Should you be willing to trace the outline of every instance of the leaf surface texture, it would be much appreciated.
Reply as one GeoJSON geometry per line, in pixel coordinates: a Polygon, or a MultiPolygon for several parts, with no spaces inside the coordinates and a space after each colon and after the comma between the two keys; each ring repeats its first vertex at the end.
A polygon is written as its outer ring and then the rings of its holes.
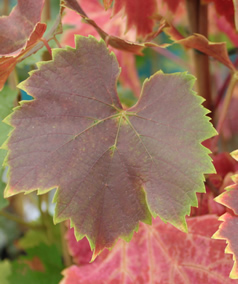
{"type": "Polygon", "coordinates": [[[110,54],[103,41],[99,42],[92,37],[87,38],[79,36],[76,39],[76,48],[56,49],[53,53],[53,61],[39,64],[39,70],[32,72],[30,78],[20,84],[21,88],[34,97],[34,101],[24,103],[6,120],[15,128],[8,142],[9,183],[4,195],[10,196],[20,192],[30,192],[37,189],[40,195],[58,186],[55,198],[56,204],[55,221],[59,222],[70,218],[78,239],[86,235],[96,256],[103,248],[112,246],[119,237],[129,240],[140,221],[151,224],[151,216],[160,216],[163,221],[169,222],[180,229],[186,231],[185,215],[189,215],[191,206],[197,206],[196,192],[204,192],[203,175],[214,171],[207,149],[199,143],[216,134],[206,115],[207,110],[201,106],[202,98],[195,95],[191,88],[194,82],[194,77],[185,73],[180,73],[168,75],[158,72],[145,82],[138,103],[127,111],[122,108],[116,92],[116,84],[119,73],[119,67],[114,54],[110,54]]]}

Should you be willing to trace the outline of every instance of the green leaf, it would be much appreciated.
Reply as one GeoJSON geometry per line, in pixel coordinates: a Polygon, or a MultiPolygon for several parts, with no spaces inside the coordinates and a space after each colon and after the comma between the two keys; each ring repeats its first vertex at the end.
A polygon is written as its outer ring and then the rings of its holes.
{"type": "Polygon", "coordinates": [[[30,249],[26,250],[27,256],[23,256],[13,262],[11,269],[12,273],[8,278],[9,284],[14,284],[19,283],[30,284],[35,283],[33,284],[52,283],[59,283],[62,277],[61,274],[63,267],[61,259],[61,256],[55,246],[50,247],[42,244],[37,247],[30,249]],[[29,264],[29,260],[34,260],[32,259],[36,258],[40,260],[40,262],[38,261],[35,269],[30,268],[29,264]]]}
{"type": "Polygon", "coordinates": [[[61,239],[60,225],[54,225],[53,223],[52,216],[46,216],[44,217],[48,219],[47,222],[47,230],[35,230],[31,229],[26,232],[22,238],[18,241],[18,245],[20,248],[27,249],[32,248],[39,245],[43,243],[47,245],[52,245],[52,244],[56,245],[59,250],[60,250],[62,246],[61,239]],[[49,232],[50,231],[51,236],[49,239],[49,232]]]}
{"type": "Polygon", "coordinates": [[[32,72],[30,78],[19,86],[36,99],[23,104],[6,120],[15,128],[8,142],[9,183],[5,193],[7,197],[21,192],[30,192],[37,189],[40,195],[58,186],[55,198],[56,206],[55,221],[59,222],[69,218],[79,240],[86,234],[94,251],[94,257],[105,247],[111,248],[118,238],[130,240],[140,221],[150,224],[152,216],[158,216],[165,222],[169,222],[180,229],[186,231],[185,216],[189,214],[191,206],[197,206],[196,192],[204,192],[204,173],[214,172],[214,168],[208,155],[209,150],[202,146],[201,142],[216,134],[207,116],[208,110],[201,106],[203,99],[195,95],[192,89],[195,78],[185,73],[179,73],[167,75],[160,71],[144,82],[139,102],[133,107],[124,111],[116,93],[116,85],[120,70],[114,54],[110,54],[103,41],[98,42],[95,38],[77,36],[76,41],[76,48],[56,49],[53,53],[53,61],[39,64],[39,70],[32,72]]]}
{"type": "Polygon", "coordinates": [[[8,280],[9,275],[10,277],[11,271],[11,263],[9,261],[5,260],[6,261],[1,261],[0,264],[0,283],[3,284],[10,284],[8,280]]]}

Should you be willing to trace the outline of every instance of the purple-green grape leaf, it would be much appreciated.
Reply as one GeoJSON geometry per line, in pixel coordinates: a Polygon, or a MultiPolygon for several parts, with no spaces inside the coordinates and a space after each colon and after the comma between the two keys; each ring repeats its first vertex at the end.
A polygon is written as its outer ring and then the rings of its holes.
{"type": "Polygon", "coordinates": [[[160,71],[144,82],[140,98],[137,104],[128,110],[123,109],[117,95],[116,85],[120,70],[114,54],[109,52],[104,42],[91,37],[76,36],[76,48],[54,49],[52,61],[38,64],[39,70],[31,72],[31,77],[19,85],[36,100],[22,103],[6,121],[15,128],[6,144],[8,149],[9,183],[5,191],[5,196],[11,196],[20,192],[28,193],[36,189],[40,195],[56,187],[58,187],[54,200],[56,203],[55,222],[70,219],[78,240],[86,235],[94,252],[94,257],[106,247],[111,248],[118,238],[130,240],[140,221],[151,224],[151,216],[158,216],[165,222],[169,222],[181,230],[187,231],[185,216],[189,214],[191,206],[197,206],[196,192],[204,192],[204,173],[214,172],[208,150],[202,146],[201,142],[216,134],[207,116],[208,111],[201,105],[203,99],[193,92],[194,77],[185,73],[179,73],[167,75],[160,71]]]}

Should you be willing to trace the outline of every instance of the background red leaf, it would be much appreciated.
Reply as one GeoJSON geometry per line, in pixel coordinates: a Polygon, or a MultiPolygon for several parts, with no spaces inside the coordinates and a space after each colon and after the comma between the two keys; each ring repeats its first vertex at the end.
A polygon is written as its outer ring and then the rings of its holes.
{"type": "MultiPolygon", "coordinates": [[[[229,272],[232,266],[232,259],[230,255],[224,255],[225,242],[211,239],[212,234],[217,230],[219,223],[216,216],[205,216],[188,219],[188,234],[179,231],[170,225],[164,223],[158,219],[153,221],[153,226],[147,226],[141,223],[139,232],[135,234],[130,243],[120,241],[110,252],[108,251],[99,256],[96,262],[90,264],[71,267],[63,271],[64,277],[60,284],[75,284],[128,283],[137,283],[180,284],[189,283],[204,284],[227,284],[238,282],[228,278],[229,272]]],[[[71,251],[77,251],[79,246],[81,248],[86,244],[81,242],[73,244],[71,239],[71,251]]],[[[83,259],[83,250],[81,256],[83,259]]]]}
{"type": "Polygon", "coordinates": [[[145,37],[150,33],[153,31],[154,22],[153,17],[157,12],[157,1],[155,0],[146,0],[148,1],[140,0],[135,1],[131,0],[115,0],[115,2],[113,8],[113,15],[117,14],[120,10],[124,10],[124,12],[127,18],[127,30],[135,26],[137,30],[137,35],[140,36],[145,37]]]}
{"type": "MultiPolygon", "coordinates": [[[[233,254],[234,265],[229,276],[234,279],[238,279],[238,266],[237,262],[238,254],[238,244],[237,240],[238,232],[238,174],[233,177],[234,184],[226,188],[226,191],[220,195],[215,199],[218,202],[231,209],[233,211],[230,211],[231,214],[227,213],[223,215],[218,219],[224,222],[220,226],[218,231],[213,235],[213,238],[218,239],[222,239],[226,240],[227,244],[228,244],[225,250],[225,252],[229,254],[233,254]]],[[[237,152],[234,153],[233,157],[237,159],[237,152]]]]}
{"type": "Polygon", "coordinates": [[[235,28],[235,20],[234,5],[233,0],[202,0],[203,3],[214,3],[215,7],[216,10],[219,15],[224,16],[229,23],[235,28]]]}
{"type": "Polygon", "coordinates": [[[176,13],[177,10],[180,4],[181,3],[185,4],[184,1],[185,0],[163,0],[164,3],[166,3],[171,12],[176,13]]]}

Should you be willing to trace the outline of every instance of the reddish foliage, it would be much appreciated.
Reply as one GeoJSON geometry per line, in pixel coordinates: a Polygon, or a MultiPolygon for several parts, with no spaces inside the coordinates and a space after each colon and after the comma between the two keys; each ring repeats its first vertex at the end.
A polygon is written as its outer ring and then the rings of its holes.
{"type": "MultiPolygon", "coordinates": [[[[232,266],[232,257],[224,254],[225,243],[211,239],[212,234],[217,230],[219,223],[214,215],[192,218],[188,220],[188,234],[179,231],[169,224],[165,224],[158,219],[153,221],[153,226],[141,224],[138,234],[137,232],[129,244],[121,241],[110,251],[105,251],[94,263],[81,266],[73,266],[63,271],[64,277],[61,284],[82,284],[123,283],[132,284],[136,283],[141,284],[147,283],[168,284],[172,283],[181,284],[187,283],[206,284],[224,284],[237,283],[227,277],[232,266]]],[[[74,245],[71,240],[71,252],[78,251],[78,247],[84,246],[86,244],[77,243],[74,239],[74,245]]],[[[88,252],[91,249],[87,245],[88,252]]]]}
{"type": "MultiPolygon", "coordinates": [[[[72,228],[67,231],[66,240],[67,238],[68,247],[70,254],[73,256],[74,262],[78,264],[79,265],[84,265],[89,263],[92,258],[92,255],[93,253],[90,248],[88,241],[85,236],[82,240],[81,239],[78,243],[75,237],[74,230],[73,228],[72,228]]],[[[101,256],[101,255],[94,261],[94,262],[98,261],[98,260],[101,256]]]]}
{"type": "MultiPolygon", "coordinates": [[[[219,195],[216,199],[217,202],[222,204],[230,209],[229,213],[222,215],[219,220],[224,221],[220,226],[218,231],[214,234],[213,238],[226,240],[227,244],[228,244],[226,248],[225,252],[229,254],[233,254],[233,258],[235,262],[230,274],[230,278],[238,278],[238,265],[237,261],[238,255],[238,244],[237,240],[238,232],[238,175],[233,176],[234,184],[226,188],[226,190],[223,194],[219,195]]],[[[238,159],[237,151],[231,153],[235,159],[238,159]]]]}
{"type": "Polygon", "coordinates": [[[231,175],[238,171],[238,162],[233,159],[229,153],[223,152],[212,156],[214,165],[216,170],[216,174],[211,174],[207,179],[206,194],[197,193],[198,199],[198,208],[192,208],[191,216],[195,216],[207,214],[216,214],[219,216],[226,212],[226,207],[222,205],[217,203],[214,199],[216,196],[223,192],[225,187],[232,184],[231,175]]]}
{"type": "Polygon", "coordinates": [[[146,0],[148,1],[140,0],[135,1],[133,0],[115,0],[114,6],[113,9],[113,15],[117,14],[120,10],[124,10],[125,14],[127,17],[127,28],[128,30],[133,27],[135,26],[137,31],[137,35],[140,36],[145,37],[150,33],[153,31],[154,23],[153,16],[156,14],[157,10],[157,1],[155,0],[146,0]]]}
{"type": "Polygon", "coordinates": [[[179,5],[181,5],[179,4],[185,1],[183,0],[163,0],[163,2],[167,4],[169,9],[172,11],[170,12],[176,13],[177,10],[179,5]]]}
{"type": "Polygon", "coordinates": [[[39,23],[44,2],[44,0],[35,1],[27,0],[19,0],[17,5],[12,11],[9,16],[0,17],[0,91],[3,87],[5,82],[17,63],[30,49],[34,47],[43,35],[47,25],[39,23]]]}
{"type": "Polygon", "coordinates": [[[222,181],[228,173],[236,173],[234,172],[238,171],[238,162],[234,159],[232,158],[230,154],[226,152],[223,152],[216,155],[213,155],[213,163],[216,169],[217,175],[219,175],[221,177],[222,181]]]}
{"type": "Polygon", "coordinates": [[[233,0],[201,0],[205,3],[214,3],[215,7],[216,10],[219,15],[224,16],[229,23],[235,28],[234,8],[233,0]]]}

